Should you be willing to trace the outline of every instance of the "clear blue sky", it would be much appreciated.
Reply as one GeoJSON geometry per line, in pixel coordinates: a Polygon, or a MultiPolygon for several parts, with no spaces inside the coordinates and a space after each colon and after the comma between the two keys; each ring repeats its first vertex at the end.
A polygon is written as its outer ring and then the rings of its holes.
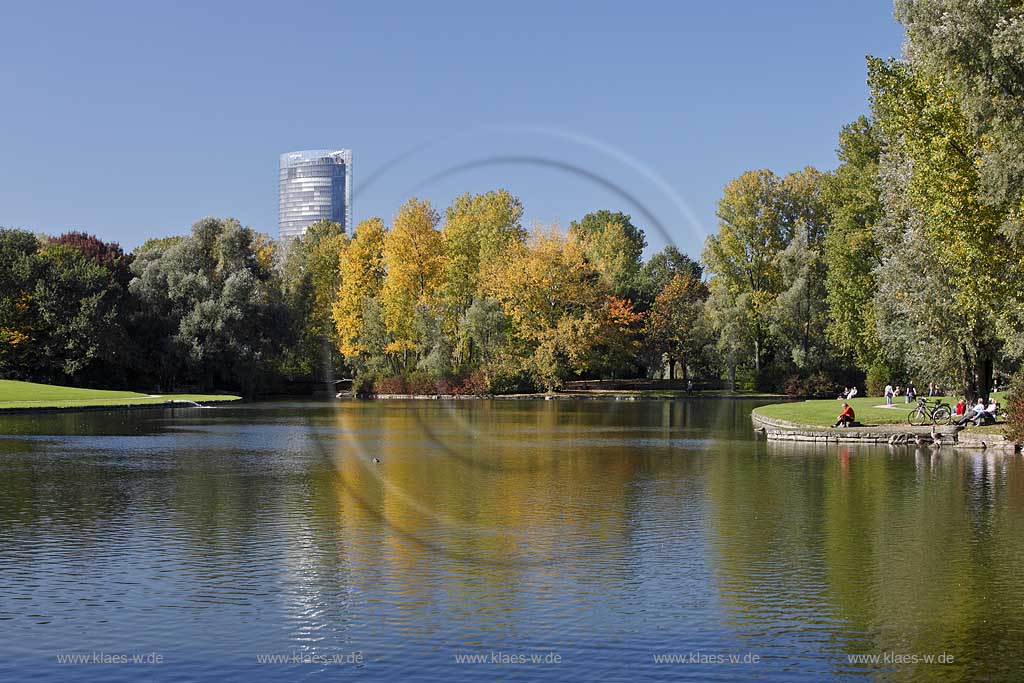
{"type": "Polygon", "coordinates": [[[770,168],[782,174],[807,165],[834,168],[837,131],[867,109],[864,55],[898,56],[903,36],[888,0],[800,2],[545,2],[504,3],[499,10],[478,2],[390,3],[345,2],[6,3],[0,13],[0,225],[53,233],[80,228],[132,248],[149,237],[181,233],[205,215],[230,216],[276,236],[278,154],[295,149],[347,147],[354,151],[355,220],[379,214],[389,222],[399,204],[413,192],[443,207],[458,193],[504,187],[523,198],[528,222],[568,222],[598,207],[630,212],[657,249],[669,239],[694,254],[715,223],[715,209],[722,185],[748,168],[770,168]]]}

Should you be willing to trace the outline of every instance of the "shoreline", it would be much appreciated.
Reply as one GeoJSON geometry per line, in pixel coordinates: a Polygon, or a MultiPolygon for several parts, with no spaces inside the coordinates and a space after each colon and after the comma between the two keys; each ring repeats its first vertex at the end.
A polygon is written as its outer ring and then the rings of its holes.
{"type": "Polygon", "coordinates": [[[780,402],[795,400],[783,395],[765,394],[715,394],[698,392],[688,395],[684,391],[678,392],[651,390],[621,391],[609,390],[581,391],[572,392],[481,395],[433,394],[378,394],[354,396],[345,392],[345,395],[339,394],[336,398],[340,400],[376,400],[395,401],[418,400],[591,400],[624,401],[693,399],[706,400],[768,400],[780,402]]]}
{"type": "Polygon", "coordinates": [[[907,446],[952,447],[962,449],[991,450],[1014,454],[1021,446],[1000,433],[967,430],[951,425],[933,426],[929,425],[917,427],[906,424],[885,424],[840,428],[835,428],[799,423],[778,418],[760,415],[755,408],[750,415],[755,431],[761,433],[770,441],[907,446]]]}
{"type": "Polygon", "coordinates": [[[184,399],[172,399],[156,402],[121,402],[86,405],[59,406],[55,405],[43,406],[18,406],[0,407],[0,415],[90,412],[152,409],[205,408],[215,407],[207,404],[228,403],[237,403],[243,401],[241,397],[227,395],[224,399],[204,397],[200,400],[184,399]]]}

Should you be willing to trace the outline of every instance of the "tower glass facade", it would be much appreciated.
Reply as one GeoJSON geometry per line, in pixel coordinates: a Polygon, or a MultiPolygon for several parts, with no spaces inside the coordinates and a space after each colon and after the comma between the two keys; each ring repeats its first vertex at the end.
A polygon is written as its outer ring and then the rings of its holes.
{"type": "Polygon", "coordinates": [[[313,222],[325,219],[340,223],[347,232],[351,232],[351,150],[313,150],[284,153],[280,157],[279,204],[279,237],[283,240],[301,236],[313,222]]]}

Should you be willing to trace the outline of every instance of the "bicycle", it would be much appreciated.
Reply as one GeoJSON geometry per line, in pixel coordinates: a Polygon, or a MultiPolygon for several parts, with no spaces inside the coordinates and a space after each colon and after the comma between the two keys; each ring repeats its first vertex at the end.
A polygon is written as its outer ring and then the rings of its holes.
{"type": "Polygon", "coordinates": [[[917,402],[917,406],[908,416],[908,423],[914,426],[922,426],[926,424],[943,425],[947,425],[951,422],[952,416],[951,407],[937,398],[934,406],[929,406],[926,398],[919,398],[917,402]]]}

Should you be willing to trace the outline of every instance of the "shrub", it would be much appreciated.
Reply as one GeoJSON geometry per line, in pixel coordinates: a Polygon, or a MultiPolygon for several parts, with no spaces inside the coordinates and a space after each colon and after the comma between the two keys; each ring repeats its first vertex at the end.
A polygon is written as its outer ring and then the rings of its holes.
{"type": "Polygon", "coordinates": [[[380,394],[403,394],[408,393],[406,379],[402,376],[390,376],[388,377],[380,377],[375,382],[375,393],[380,394]]]}
{"type": "Polygon", "coordinates": [[[429,373],[422,371],[414,371],[407,377],[406,384],[408,393],[418,395],[436,395],[438,392],[438,383],[429,373]]]}
{"type": "Polygon", "coordinates": [[[531,375],[523,369],[516,371],[498,371],[491,379],[489,389],[489,393],[496,394],[508,394],[531,393],[536,392],[540,390],[538,386],[531,375]]]}
{"type": "Polygon", "coordinates": [[[357,377],[353,383],[353,392],[355,396],[359,397],[372,396],[375,392],[375,379],[373,375],[362,375],[357,377]]]}
{"type": "Polygon", "coordinates": [[[775,392],[783,390],[787,387],[787,378],[789,374],[784,366],[780,364],[770,364],[761,368],[754,378],[754,387],[756,391],[763,392],[775,392]]]}
{"type": "Polygon", "coordinates": [[[868,368],[865,381],[868,396],[884,396],[884,389],[887,384],[894,383],[894,378],[896,374],[889,366],[881,362],[876,362],[868,368]]]}
{"type": "Polygon", "coordinates": [[[486,376],[482,371],[476,371],[471,373],[463,379],[459,387],[463,395],[468,395],[483,396],[489,394],[489,388],[486,376]]]}
{"type": "Polygon", "coordinates": [[[839,389],[831,377],[821,371],[813,373],[806,377],[802,377],[798,375],[792,376],[787,383],[785,389],[787,395],[795,397],[813,398],[832,397],[838,394],[839,389]]]}

